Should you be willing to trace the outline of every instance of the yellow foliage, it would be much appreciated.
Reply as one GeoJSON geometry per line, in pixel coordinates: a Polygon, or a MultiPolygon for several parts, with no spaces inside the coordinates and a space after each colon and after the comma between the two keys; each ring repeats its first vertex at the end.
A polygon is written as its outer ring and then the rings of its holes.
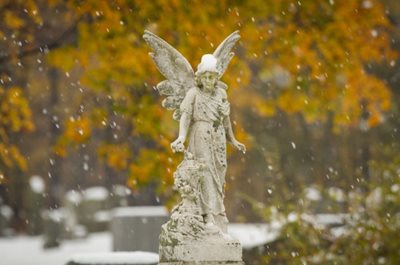
{"type": "Polygon", "coordinates": [[[134,162],[129,165],[129,175],[130,179],[127,184],[134,189],[149,183],[153,181],[161,182],[160,189],[165,189],[171,186],[173,182],[173,172],[177,165],[177,161],[175,161],[170,157],[171,153],[160,152],[156,150],[145,149],[141,149],[139,154],[136,158],[134,162]]]}
{"type": "Polygon", "coordinates": [[[83,143],[88,140],[91,134],[91,122],[88,118],[84,117],[80,117],[76,119],[72,118],[70,119],[66,122],[65,135],[69,140],[70,138],[72,142],[77,143],[83,143]]]}
{"type": "Polygon", "coordinates": [[[103,144],[103,145],[99,147],[97,151],[100,157],[106,160],[108,166],[115,169],[119,170],[123,170],[127,169],[129,160],[131,159],[132,155],[127,144],[122,144],[117,145],[113,144],[103,144]]]}
{"type": "Polygon", "coordinates": [[[306,101],[305,95],[296,91],[284,91],[277,100],[277,105],[282,109],[290,114],[301,112],[304,108],[306,101]]]}
{"type": "Polygon", "coordinates": [[[17,16],[12,12],[8,10],[7,9],[4,13],[4,21],[8,27],[9,27],[14,30],[16,30],[24,26],[24,20],[23,20],[17,16]]]}
{"type": "Polygon", "coordinates": [[[53,151],[57,156],[64,157],[68,154],[67,153],[66,147],[59,143],[57,144],[53,147],[53,151]]]}
{"type": "MultiPolygon", "coordinates": [[[[335,0],[333,5],[328,1],[293,1],[289,0],[271,1],[220,1],[216,4],[206,5],[201,0],[185,1],[181,0],[129,1],[88,1],[66,1],[72,17],[85,17],[77,25],[77,43],[51,52],[47,58],[52,65],[68,71],[78,66],[82,73],[79,80],[95,97],[111,102],[106,108],[96,106],[91,108],[89,118],[67,122],[64,135],[67,143],[80,143],[89,139],[91,127],[102,128],[110,114],[121,114],[131,130],[132,137],[152,142],[153,150],[141,150],[135,158],[128,159],[129,151],[119,150],[109,152],[114,146],[101,147],[98,152],[112,167],[129,171],[132,187],[150,182],[155,175],[167,183],[172,183],[172,175],[159,170],[169,168],[168,149],[177,125],[170,120],[172,113],[164,111],[159,105],[159,101],[151,87],[163,80],[148,55],[149,49],[141,38],[144,30],[149,29],[162,37],[179,50],[195,68],[203,53],[212,53],[223,37],[235,30],[240,29],[242,38],[235,50],[236,55],[232,61],[223,80],[229,87],[228,93],[231,104],[245,112],[249,110],[261,117],[270,117],[281,111],[291,114],[301,114],[307,122],[325,121],[328,115],[333,115],[334,127],[357,126],[362,118],[361,104],[365,102],[369,115],[369,126],[376,126],[384,120],[385,111],[390,110],[392,96],[386,84],[364,71],[364,65],[398,58],[398,54],[391,48],[389,37],[392,27],[379,0],[370,0],[372,6],[365,8],[360,0],[335,0]]],[[[61,144],[58,153],[64,154],[66,144],[61,144]]],[[[238,131],[239,138],[248,139],[243,131],[238,131]]]]}
{"type": "Polygon", "coordinates": [[[259,98],[256,98],[254,101],[256,109],[260,116],[266,117],[270,117],[275,115],[276,111],[276,106],[275,102],[271,99],[263,100],[259,98]]]}
{"type": "Polygon", "coordinates": [[[62,49],[58,50],[56,50],[48,54],[47,59],[48,63],[51,65],[57,66],[58,67],[65,71],[70,71],[76,64],[74,53],[75,53],[75,49],[72,47],[67,46],[62,49]]]}
{"type": "Polygon", "coordinates": [[[7,127],[14,132],[25,131],[32,131],[34,128],[31,118],[32,114],[27,100],[23,96],[22,90],[18,87],[12,87],[6,90],[0,86],[0,96],[3,98],[0,98],[0,124],[7,127]]]}
{"type": "MultiPolygon", "coordinates": [[[[9,168],[17,168],[24,171],[27,169],[27,164],[25,159],[15,144],[10,140],[13,133],[30,132],[34,130],[34,125],[32,121],[32,116],[27,99],[24,97],[23,92],[20,87],[15,87],[5,88],[0,86],[0,164],[2,164],[9,168]]],[[[5,180],[4,174],[0,173],[1,177],[5,180]]]]}

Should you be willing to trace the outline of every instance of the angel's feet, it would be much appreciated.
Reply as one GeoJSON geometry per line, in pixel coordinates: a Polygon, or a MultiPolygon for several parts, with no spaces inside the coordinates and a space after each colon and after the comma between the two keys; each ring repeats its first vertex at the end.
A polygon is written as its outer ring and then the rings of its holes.
{"type": "Polygon", "coordinates": [[[233,238],[228,234],[221,231],[221,235],[224,240],[229,241],[233,240],[233,238]]]}
{"type": "Polygon", "coordinates": [[[215,221],[213,215],[211,214],[206,214],[204,217],[204,221],[207,227],[208,226],[215,225],[215,221]]]}
{"type": "Polygon", "coordinates": [[[212,234],[216,234],[221,232],[220,228],[216,225],[214,218],[212,214],[208,214],[204,216],[205,227],[207,232],[212,234]]]}

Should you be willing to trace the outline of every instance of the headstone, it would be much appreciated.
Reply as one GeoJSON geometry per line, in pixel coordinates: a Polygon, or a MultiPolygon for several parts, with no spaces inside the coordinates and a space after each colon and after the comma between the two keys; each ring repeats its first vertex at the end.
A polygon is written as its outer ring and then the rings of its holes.
{"type": "Polygon", "coordinates": [[[43,231],[43,219],[41,213],[44,208],[44,199],[43,195],[45,191],[45,183],[42,177],[37,175],[33,175],[29,180],[29,188],[30,188],[26,194],[27,199],[26,202],[27,211],[28,229],[29,234],[36,235],[40,235],[43,231]]]}
{"type": "Polygon", "coordinates": [[[165,207],[161,206],[143,206],[139,207],[125,207],[115,208],[112,213],[111,230],[113,238],[113,251],[143,251],[158,252],[159,236],[161,229],[161,225],[168,221],[169,216],[165,207]]]}
{"type": "Polygon", "coordinates": [[[79,223],[79,209],[82,203],[82,194],[78,191],[74,190],[70,190],[65,194],[63,202],[64,207],[65,211],[65,238],[71,239],[82,238],[86,237],[88,233],[86,227],[79,223]]]}
{"type": "Polygon", "coordinates": [[[90,232],[104,231],[108,228],[110,219],[109,219],[107,211],[109,211],[109,203],[108,199],[109,197],[109,193],[107,189],[103,187],[98,186],[94,187],[91,187],[83,191],[83,199],[81,204],[79,208],[78,222],[84,225],[88,230],[90,232]]]}
{"type": "Polygon", "coordinates": [[[47,210],[42,213],[44,222],[44,235],[43,233],[44,242],[43,247],[47,249],[48,248],[52,248],[57,247],[60,245],[63,238],[64,224],[65,215],[63,211],[63,209],[57,209],[53,210],[47,210]]]}
{"type": "Polygon", "coordinates": [[[77,254],[73,255],[67,265],[156,265],[159,260],[157,253],[135,251],[137,252],[123,252],[101,253],[91,253],[77,254]]]}
{"type": "Polygon", "coordinates": [[[0,236],[11,236],[14,232],[10,227],[10,223],[12,218],[14,214],[11,208],[7,205],[1,205],[0,203],[0,236]]]}
{"type": "Polygon", "coordinates": [[[110,196],[109,201],[110,199],[110,204],[112,208],[120,207],[124,207],[128,206],[129,200],[129,196],[131,196],[131,190],[127,187],[123,185],[114,185],[111,190],[110,196]]]}

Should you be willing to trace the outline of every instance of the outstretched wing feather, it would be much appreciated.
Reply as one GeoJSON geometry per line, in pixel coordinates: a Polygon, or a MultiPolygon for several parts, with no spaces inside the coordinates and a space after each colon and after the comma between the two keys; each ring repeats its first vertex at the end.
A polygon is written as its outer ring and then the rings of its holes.
{"type": "Polygon", "coordinates": [[[179,108],[180,105],[183,99],[183,97],[179,96],[169,96],[162,101],[162,106],[167,109],[171,110],[175,110],[175,109],[179,108]]]}
{"type": "Polygon", "coordinates": [[[213,54],[217,59],[217,69],[218,69],[220,73],[220,78],[224,73],[228,65],[234,54],[231,50],[236,43],[240,38],[239,31],[235,31],[226,38],[217,48],[213,54]]]}
{"type": "Polygon", "coordinates": [[[154,51],[149,54],[156,64],[158,70],[168,79],[159,83],[156,87],[160,94],[167,96],[162,102],[162,106],[167,109],[175,110],[173,117],[175,120],[179,120],[181,114],[179,110],[180,105],[189,89],[195,86],[195,77],[193,69],[187,60],[174,48],[172,46],[156,35],[148,31],[145,31],[143,37],[147,43],[152,49],[154,51]]]}
{"type": "Polygon", "coordinates": [[[160,95],[167,95],[165,96],[175,95],[176,93],[175,89],[176,85],[177,84],[172,84],[172,81],[166,80],[163,81],[157,84],[156,88],[160,95]]]}
{"type": "Polygon", "coordinates": [[[194,85],[194,72],[191,66],[187,60],[174,48],[172,46],[156,35],[148,31],[145,31],[143,38],[153,50],[153,51],[150,55],[156,64],[159,71],[169,80],[174,82],[177,86],[185,87],[187,90],[194,85]]]}
{"type": "Polygon", "coordinates": [[[174,111],[173,115],[173,119],[179,121],[182,114],[179,108],[178,108],[174,111]]]}

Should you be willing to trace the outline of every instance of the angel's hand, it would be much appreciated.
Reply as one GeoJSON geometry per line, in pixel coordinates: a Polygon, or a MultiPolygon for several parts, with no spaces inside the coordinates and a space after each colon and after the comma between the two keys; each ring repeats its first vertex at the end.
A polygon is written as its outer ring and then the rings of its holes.
{"type": "Polygon", "coordinates": [[[174,153],[177,152],[183,152],[184,150],[184,144],[183,144],[185,140],[183,137],[178,137],[175,141],[171,143],[171,148],[174,153]]]}
{"type": "Polygon", "coordinates": [[[244,155],[246,151],[246,148],[244,144],[242,143],[241,143],[235,139],[232,142],[233,146],[243,153],[244,155]]]}

